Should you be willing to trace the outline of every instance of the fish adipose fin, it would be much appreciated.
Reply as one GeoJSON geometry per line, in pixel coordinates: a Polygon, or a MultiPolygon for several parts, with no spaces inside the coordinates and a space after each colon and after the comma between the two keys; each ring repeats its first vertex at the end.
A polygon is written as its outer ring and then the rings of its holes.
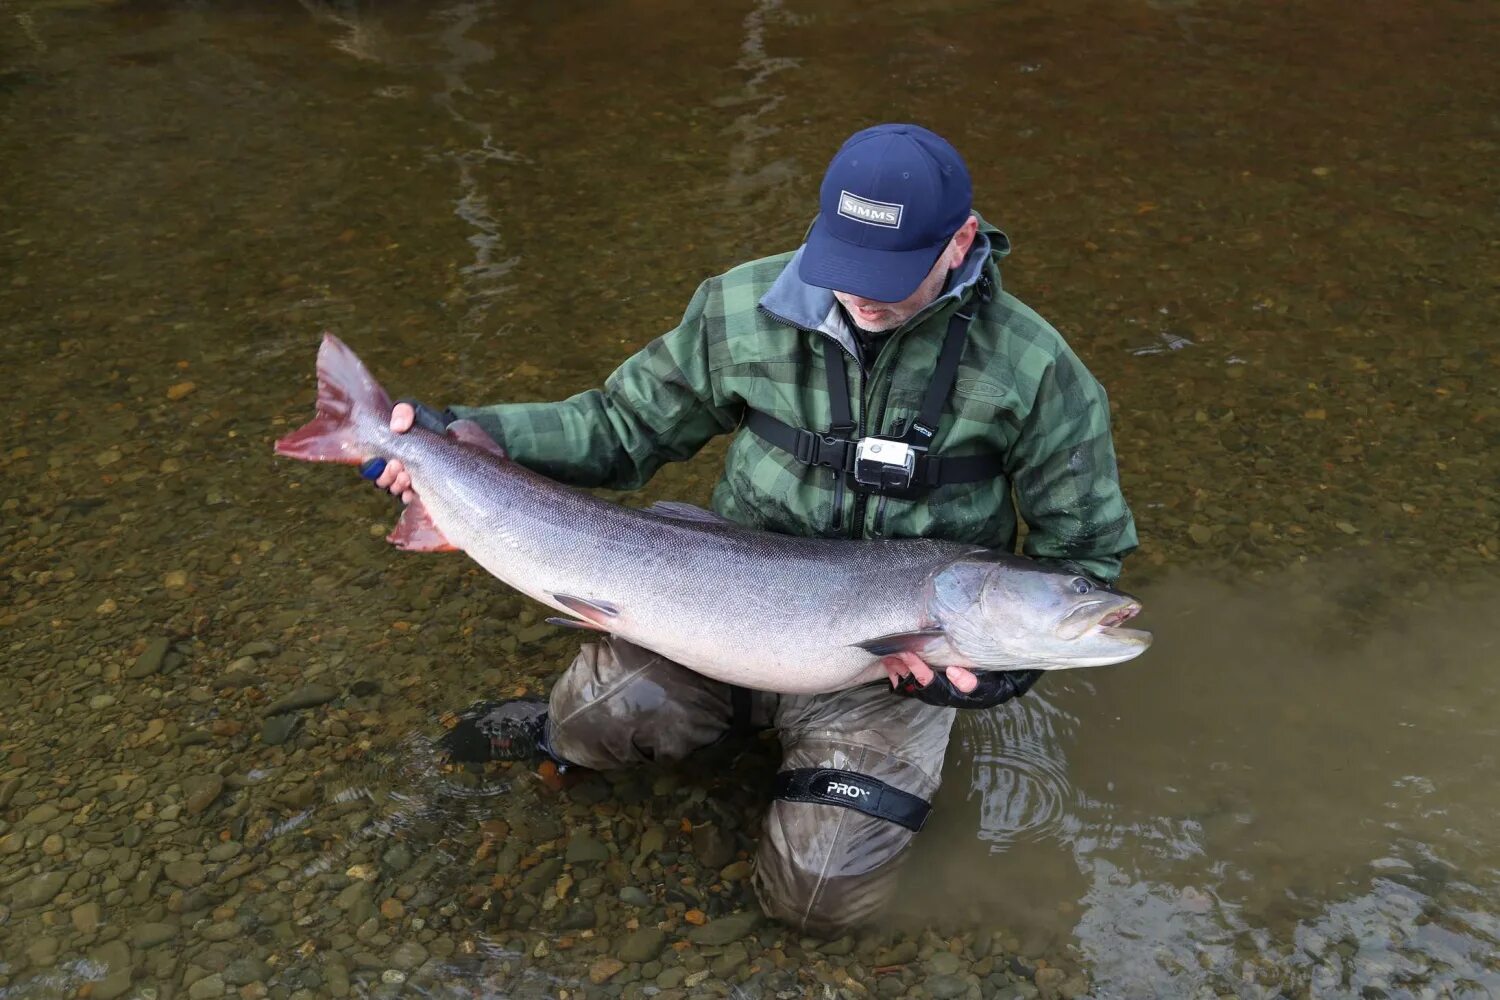
{"type": "Polygon", "coordinates": [[[313,420],[276,441],[274,447],[275,454],[311,461],[326,461],[357,465],[372,456],[363,452],[358,434],[360,426],[372,424],[383,425],[388,421],[392,404],[388,395],[349,347],[332,334],[325,333],[317,355],[317,414],[313,420]]]}
{"type": "Polygon", "coordinates": [[[608,632],[608,630],[589,622],[555,616],[544,619],[547,623],[557,626],[573,629],[595,632],[608,632]]]}
{"type": "Polygon", "coordinates": [[[920,655],[925,651],[931,651],[946,641],[946,633],[941,629],[926,629],[915,631],[889,634],[852,644],[878,656],[887,656],[902,652],[910,652],[920,655]]]}
{"type": "Polygon", "coordinates": [[[416,497],[405,507],[397,524],[386,540],[403,551],[424,552],[457,551],[457,547],[448,541],[433,521],[420,497],[416,497]]]}
{"type": "Polygon", "coordinates": [[[601,631],[613,631],[619,614],[618,609],[607,602],[587,599],[565,594],[553,594],[554,599],[585,620],[592,623],[601,631]]]}
{"type": "Polygon", "coordinates": [[[706,524],[729,525],[735,523],[718,514],[694,505],[677,501],[657,501],[644,508],[644,512],[679,520],[706,524]]]}
{"type": "Polygon", "coordinates": [[[447,428],[447,435],[461,443],[470,445],[501,458],[507,457],[502,447],[474,420],[462,419],[449,424],[447,428]]]}

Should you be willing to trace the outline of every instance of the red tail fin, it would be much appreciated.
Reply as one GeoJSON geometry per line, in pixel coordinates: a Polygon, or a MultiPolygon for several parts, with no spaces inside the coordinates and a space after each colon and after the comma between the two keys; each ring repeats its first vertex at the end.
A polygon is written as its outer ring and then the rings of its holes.
{"type": "Polygon", "coordinates": [[[371,429],[366,424],[377,422],[383,426],[388,419],[392,404],[389,397],[350,348],[332,334],[325,333],[317,355],[318,394],[316,403],[317,415],[313,420],[275,442],[274,453],[310,461],[329,461],[356,465],[370,456],[361,452],[371,429]]]}

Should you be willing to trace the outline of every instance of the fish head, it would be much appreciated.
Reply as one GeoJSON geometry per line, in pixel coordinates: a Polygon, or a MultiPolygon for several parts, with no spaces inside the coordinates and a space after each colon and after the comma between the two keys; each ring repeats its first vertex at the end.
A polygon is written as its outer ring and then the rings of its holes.
{"type": "Polygon", "coordinates": [[[1107,665],[1127,661],[1143,653],[1152,642],[1152,633],[1123,625],[1141,611],[1141,603],[1132,596],[1077,573],[998,553],[966,559],[954,564],[934,579],[934,611],[953,645],[977,667],[996,669],[1038,668],[1053,669],[1107,665]]]}

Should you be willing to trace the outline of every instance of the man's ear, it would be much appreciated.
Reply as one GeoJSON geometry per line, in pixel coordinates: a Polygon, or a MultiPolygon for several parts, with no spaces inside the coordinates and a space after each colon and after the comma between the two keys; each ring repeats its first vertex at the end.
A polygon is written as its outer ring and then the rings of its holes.
{"type": "Polygon", "coordinates": [[[949,266],[950,269],[960,266],[966,257],[976,238],[978,225],[977,217],[971,214],[966,221],[955,234],[950,243],[950,248],[954,254],[949,266]]]}

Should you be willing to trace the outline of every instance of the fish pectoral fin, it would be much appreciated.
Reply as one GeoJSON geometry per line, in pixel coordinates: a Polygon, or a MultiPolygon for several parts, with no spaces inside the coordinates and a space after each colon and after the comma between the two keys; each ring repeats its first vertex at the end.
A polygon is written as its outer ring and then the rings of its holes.
{"type": "Polygon", "coordinates": [[[448,425],[447,435],[460,443],[470,445],[501,458],[508,457],[501,446],[475,421],[467,419],[460,419],[448,425]]]}
{"type": "Polygon", "coordinates": [[[927,651],[935,651],[937,646],[946,642],[946,633],[941,629],[926,629],[914,631],[888,634],[852,644],[878,656],[885,656],[903,652],[910,652],[920,656],[927,651]]]}
{"type": "Polygon", "coordinates": [[[735,523],[714,512],[688,503],[676,501],[657,501],[644,508],[645,512],[679,520],[706,524],[731,525],[735,523]]]}
{"type": "Polygon", "coordinates": [[[553,616],[545,619],[546,623],[573,629],[607,633],[609,630],[590,622],[553,616]]]}
{"type": "Polygon", "coordinates": [[[565,594],[553,594],[554,599],[582,618],[598,627],[602,631],[612,631],[620,613],[616,607],[604,601],[587,599],[565,594]]]}
{"type": "Polygon", "coordinates": [[[458,551],[458,547],[449,542],[432,519],[420,497],[415,497],[404,509],[395,527],[387,537],[387,541],[403,551],[425,552],[458,551]]]}

